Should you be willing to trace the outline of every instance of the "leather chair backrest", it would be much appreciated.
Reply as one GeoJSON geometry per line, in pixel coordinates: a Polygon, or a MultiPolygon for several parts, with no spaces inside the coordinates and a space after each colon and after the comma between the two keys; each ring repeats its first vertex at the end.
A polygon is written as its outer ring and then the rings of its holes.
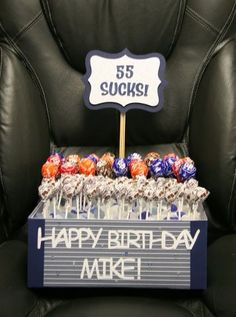
{"type": "MultiPolygon", "coordinates": [[[[112,110],[90,111],[83,106],[83,84],[81,77],[85,72],[84,60],[88,51],[94,48],[116,53],[126,47],[133,53],[161,52],[167,58],[166,77],[168,85],[165,91],[164,108],[158,113],[152,114],[138,110],[127,112],[127,145],[135,145],[174,144],[188,154],[188,133],[191,113],[201,78],[209,63],[215,55],[227,42],[229,38],[235,36],[235,20],[236,4],[235,0],[131,0],[22,0],[2,0],[0,6],[0,38],[4,53],[7,57],[13,73],[17,73],[18,65],[14,58],[20,59],[36,85],[47,113],[52,142],[58,146],[115,146],[118,142],[119,112],[112,110]]],[[[19,187],[25,175],[21,174],[16,187],[13,175],[16,171],[14,162],[10,162],[10,153],[5,151],[3,164],[0,156],[1,166],[5,168],[2,173],[9,202],[14,202],[15,193],[21,193],[19,187]]],[[[8,205],[8,211],[11,216],[12,228],[16,227],[25,216],[35,200],[31,200],[31,204],[26,203],[28,197],[23,197],[24,202],[15,209],[13,203],[8,205]]],[[[37,153],[37,165],[41,162],[46,155],[48,144],[46,134],[42,134],[46,142],[42,147],[37,136],[37,125],[32,127],[37,153]]],[[[213,195],[210,203],[212,207],[227,206],[228,188],[220,199],[213,195]]],[[[204,180],[203,184],[214,190],[215,178],[208,182],[201,171],[200,179],[204,180]]],[[[229,186],[233,180],[232,175],[222,175],[221,181],[229,186]]],[[[30,186],[30,178],[27,174],[28,193],[36,195],[36,186],[30,186]]],[[[35,103],[38,115],[43,116],[39,106],[35,103]]],[[[201,122],[194,123],[197,127],[201,130],[201,122]]],[[[3,100],[7,96],[4,90],[3,95],[3,100]]],[[[5,138],[6,144],[10,138],[5,138]]],[[[34,99],[32,93],[29,98],[34,99]]]]}
{"type": "Polygon", "coordinates": [[[137,5],[137,0],[113,0],[109,1],[83,0],[42,0],[44,11],[42,15],[41,6],[38,0],[29,1],[19,0],[8,1],[4,0],[0,16],[5,32],[4,36],[10,37],[26,61],[30,63],[40,82],[46,98],[53,140],[57,146],[88,145],[112,145],[117,144],[117,135],[119,122],[118,113],[113,110],[104,110],[94,113],[85,109],[82,98],[83,88],[81,77],[85,69],[84,60],[88,51],[94,48],[116,53],[126,47],[133,53],[145,53],[159,51],[167,58],[167,64],[166,77],[168,85],[165,91],[165,101],[163,110],[159,113],[153,114],[140,111],[131,111],[128,116],[127,144],[152,144],[182,142],[187,129],[192,98],[199,79],[216,48],[223,39],[232,22],[233,0],[224,1],[216,0],[214,12],[210,1],[189,0],[187,6],[185,0],[139,0],[137,5]]]}

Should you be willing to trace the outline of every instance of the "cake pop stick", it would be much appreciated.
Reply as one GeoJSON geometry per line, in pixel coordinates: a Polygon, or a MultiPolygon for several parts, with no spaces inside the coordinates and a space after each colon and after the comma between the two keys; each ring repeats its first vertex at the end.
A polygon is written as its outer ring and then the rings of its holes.
{"type": "Polygon", "coordinates": [[[122,193],[123,183],[119,181],[119,178],[116,178],[114,182],[115,197],[117,201],[118,207],[118,217],[119,221],[121,218],[122,208],[121,204],[122,206],[122,193]]]}
{"type": "Polygon", "coordinates": [[[139,205],[138,203],[139,209],[139,219],[142,220],[143,205],[143,198],[141,197],[139,197],[139,205]]]}
{"type": "Polygon", "coordinates": [[[162,207],[163,201],[165,197],[165,192],[164,187],[157,186],[154,193],[154,197],[155,197],[158,203],[157,206],[157,220],[161,220],[162,218],[162,207]]]}
{"type": "Polygon", "coordinates": [[[81,210],[82,198],[83,189],[84,181],[84,175],[78,174],[76,174],[76,184],[74,192],[74,194],[76,201],[76,205],[77,219],[79,219],[79,214],[81,210]]]}
{"type": "Polygon", "coordinates": [[[97,219],[100,219],[101,217],[101,203],[100,190],[100,186],[103,181],[104,181],[104,177],[101,175],[97,176],[96,175],[96,180],[94,184],[95,188],[94,193],[94,200],[97,207],[97,219]]]}
{"type": "Polygon", "coordinates": [[[121,219],[123,214],[124,214],[124,207],[125,201],[126,189],[127,177],[119,177],[115,179],[113,183],[114,189],[114,195],[113,195],[117,202],[118,206],[118,213],[117,217],[119,220],[121,219]]]}
{"type": "Polygon", "coordinates": [[[171,187],[167,189],[166,188],[165,196],[167,203],[168,208],[167,213],[167,220],[170,220],[171,204],[176,200],[178,193],[179,189],[178,186],[174,186],[172,187],[171,187]]]}
{"type": "Polygon", "coordinates": [[[53,178],[44,178],[41,183],[41,184],[38,189],[39,194],[44,204],[43,209],[43,217],[46,218],[47,218],[48,206],[49,208],[50,203],[50,199],[52,196],[54,192],[55,183],[55,179],[53,178]]]}
{"type": "Polygon", "coordinates": [[[210,194],[209,191],[202,187],[196,187],[195,192],[195,199],[192,206],[193,210],[193,218],[196,219],[197,217],[197,212],[199,205],[200,201],[202,204],[203,202],[209,195],[210,194]]]}
{"type": "Polygon", "coordinates": [[[96,196],[97,192],[96,181],[96,179],[94,179],[94,183],[91,183],[86,186],[86,194],[88,201],[87,218],[88,219],[90,219],[91,212],[92,202],[96,196]]]}
{"type": "Polygon", "coordinates": [[[191,219],[192,217],[192,205],[194,202],[196,197],[195,193],[195,189],[190,188],[186,188],[185,191],[184,198],[185,196],[185,201],[187,202],[188,206],[188,218],[191,219]]]}
{"type": "Polygon", "coordinates": [[[68,214],[70,209],[70,205],[69,200],[67,200],[65,206],[65,219],[67,219],[68,218],[68,214]]]}
{"type": "Polygon", "coordinates": [[[56,204],[57,198],[55,197],[53,197],[53,216],[55,220],[57,216],[56,209],[56,204]]]}
{"type": "MultiPolygon", "coordinates": [[[[88,193],[90,196],[90,188],[95,181],[94,175],[90,174],[84,178],[83,196],[83,203],[82,210],[85,211],[86,211],[86,206],[88,202],[89,204],[88,196],[87,198],[88,193]]],[[[81,162],[83,160],[82,158],[81,162]]],[[[87,216],[88,218],[88,215],[87,216]]],[[[90,218],[90,215],[89,216],[90,218]]]]}
{"type": "Polygon", "coordinates": [[[183,208],[182,203],[183,205],[184,200],[188,203],[189,207],[188,208],[188,216],[190,219],[191,213],[191,208],[193,207],[190,207],[191,203],[194,199],[194,192],[195,190],[198,186],[198,182],[196,179],[192,178],[189,178],[191,179],[185,181],[183,184],[183,195],[180,202],[179,200],[180,205],[181,204],[178,208],[178,210],[183,208]]]}
{"type": "Polygon", "coordinates": [[[100,187],[101,193],[101,202],[103,206],[104,210],[104,219],[109,219],[110,217],[110,210],[108,210],[107,205],[106,194],[106,190],[104,185],[101,185],[101,189],[100,187]]]}
{"type": "Polygon", "coordinates": [[[64,182],[66,182],[66,180],[69,176],[70,178],[70,174],[61,174],[60,182],[59,193],[60,193],[58,197],[57,209],[61,208],[60,207],[63,194],[63,190],[64,182]]]}
{"type": "Polygon", "coordinates": [[[56,207],[57,203],[58,195],[60,188],[60,180],[56,180],[58,181],[55,181],[55,184],[53,196],[52,200],[53,204],[53,216],[55,220],[57,217],[57,205],[56,207]]]}
{"type": "Polygon", "coordinates": [[[75,177],[71,175],[68,177],[66,182],[64,182],[63,191],[64,196],[66,200],[66,207],[65,216],[66,220],[68,217],[68,213],[70,209],[71,211],[72,205],[72,197],[73,197],[76,185],[75,177]]]}
{"type": "Polygon", "coordinates": [[[89,220],[90,219],[91,209],[92,202],[90,201],[89,201],[87,213],[87,219],[89,220]]]}
{"type": "Polygon", "coordinates": [[[183,211],[184,198],[185,192],[186,184],[178,183],[176,186],[179,188],[177,196],[177,210],[178,220],[181,220],[181,214],[183,211]]]}
{"type": "Polygon", "coordinates": [[[130,217],[131,212],[132,214],[133,208],[133,204],[134,202],[137,198],[139,194],[138,191],[136,184],[137,183],[131,182],[133,183],[129,183],[127,187],[126,195],[125,197],[128,203],[127,213],[126,217],[127,221],[130,217]]]}
{"type": "Polygon", "coordinates": [[[167,203],[167,220],[171,219],[170,218],[171,207],[171,203],[172,189],[177,183],[176,179],[172,178],[168,178],[164,181],[166,182],[163,184],[165,192],[165,199],[167,203]]]}
{"type": "Polygon", "coordinates": [[[150,214],[152,217],[153,205],[154,199],[156,187],[157,187],[157,183],[153,178],[149,178],[151,179],[148,179],[148,183],[151,189],[151,197],[149,199],[149,206],[150,214]]]}
{"type": "Polygon", "coordinates": [[[105,204],[106,208],[105,206],[106,212],[106,219],[110,219],[110,208],[111,204],[110,203],[110,199],[106,199],[105,201],[106,203],[105,204]]]}
{"type": "Polygon", "coordinates": [[[113,181],[107,178],[105,182],[104,191],[103,191],[104,193],[105,209],[106,218],[109,219],[110,219],[110,215],[111,199],[113,196],[114,192],[114,188],[113,181]]]}
{"type": "Polygon", "coordinates": [[[148,184],[145,188],[143,192],[143,197],[146,203],[147,210],[146,211],[146,220],[148,219],[148,215],[150,213],[151,215],[150,204],[150,203],[153,199],[154,195],[155,187],[148,183],[148,184]],[[149,213],[148,212],[149,210],[149,213]]]}
{"type": "Polygon", "coordinates": [[[100,221],[101,215],[101,199],[102,198],[98,197],[97,204],[97,217],[100,221]]]}
{"type": "Polygon", "coordinates": [[[85,211],[86,210],[87,196],[84,192],[83,199],[82,210],[85,211]]]}
{"type": "Polygon", "coordinates": [[[96,187],[96,191],[97,207],[97,219],[101,220],[101,207],[102,201],[103,185],[102,185],[105,181],[105,177],[101,176],[103,175],[98,175],[100,176],[97,176],[96,187]]]}
{"type": "Polygon", "coordinates": [[[62,189],[61,187],[60,192],[60,193],[58,197],[57,209],[61,208],[60,207],[61,202],[62,198],[62,193],[63,195],[62,189]]]}
{"type": "Polygon", "coordinates": [[[143,204],[143,195],[144,189],[148,182],[145,176],[139,176],[136,178],[136,182],[138,193],[138,207],[139,219],[142,220],[143,204]]]}

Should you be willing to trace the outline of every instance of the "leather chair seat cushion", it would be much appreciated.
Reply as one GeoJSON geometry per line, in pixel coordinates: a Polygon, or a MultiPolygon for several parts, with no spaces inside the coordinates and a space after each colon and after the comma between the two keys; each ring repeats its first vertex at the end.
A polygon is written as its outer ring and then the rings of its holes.
{"type": "Polygon", "coordinates": [[[64,304],[59,306],[50,312],[45,316],[50,317],[75,317],[73,316],[90,317],[94,316],[99,317],[109,316],[118,317],[128,317],[132,316],[141,317],[147,316],[152,317],[189,317],[194,315],[186,309],[172,303],[164,303],[157,300],[145,298],[115,297],[107,297],[101,297],[81,299],[75,300],[64,304]]]}
{"type": "Polygon", "coordinates": [[[37,303],[37,298],[31,290],[27,289],[26,285],[27,261],[27,245],[20,241],[13,240],[4,243],[0,245],[0,312],[0,316],[7,317],[20,316],[27,316],[37,303]]]}
{"type": "Polygon", "coordinates": [[[208,249],[208,288],[205,293],[206,304],[217,317],[231,317],[236,316],[236,248],[236,234],[225,236],[215,241],[208,249]]]}

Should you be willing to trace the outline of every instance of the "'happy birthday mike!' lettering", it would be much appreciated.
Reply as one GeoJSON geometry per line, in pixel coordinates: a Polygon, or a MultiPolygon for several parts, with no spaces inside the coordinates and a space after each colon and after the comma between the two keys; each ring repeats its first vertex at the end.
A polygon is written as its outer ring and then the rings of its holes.
{"type": "Polygon", "coordinates": [[[166,230],[161,231],[120,229],[114,230],[108,230],[103,228],[93,229],[85,227],[81,228],[72,227],[57,229],[52,226],[50,234],[43,235],[42,227],[39,227],[37,237],[37,249],[41,249],[44,243],[47,243],[47,247],[54,249],[63,247],[68,249],[75,248],[81,249],[81,254],[86,250],[102,250],[111,251],[106,253],[107,257],[102,256],[93,258],[84,257],[80,274],[80,279],[92,279],[103,280],[120,279],[124,280],[141,279],[141,274],[142,268],[141,257],[133,256],[131,251],[138,250],[142,257],[142,250],[150,250],[154,249],[167,250],[175,250],[179,248],[190,250],[194,247],[200,233],[199,229],[192,236],[189,230],[185,229],[177,234],[174,234],[166,230]],[[125,256],[115,257],[111,255],[114,250],[125,251],[125,256]]]}
{"type": "Polygon", "coordinates": [[[185,247],[188,251],[192,249],[198,237],[200,230],[197,230],[193,237],[187,228],[183,230],[177,235],[175,235],[170,232],[165,230],[161,231],[159,237],[155,237],[152,230],[107,230],[107,244],[104,245],[104,242],[99,246],[100,241],[99,240],[104,230],[105,229],[101,228],[95,232],[90,228],[63,228],[57,232],[55,227],[51,228],[51,235],[42,236],[42,227],[38,227],[38,231],[37,248],[40,249],[43,242],[47,241],[51,242],[51,247],[56,248],[62,245],[67,248],[75,247],[73,243],[77,242],[76,246],[81,249],[88,246],[89,241],[91,245],[89,247],[93,248],[100,247],[111,249],[129,249],[133,248],[142,249],[152,249],[159,246],[161,249],[168,250],[175,250],[181,245],[185,247]]]}

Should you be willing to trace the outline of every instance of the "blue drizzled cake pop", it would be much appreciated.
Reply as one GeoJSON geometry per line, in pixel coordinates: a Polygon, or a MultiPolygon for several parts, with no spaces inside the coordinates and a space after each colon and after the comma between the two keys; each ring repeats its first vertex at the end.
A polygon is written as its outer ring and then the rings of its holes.
{"type": "Polygon", "coordinates": [[[180,166],[179,173],[179,177],[182,182],[190,179],[195,177],[196,175],[196,168],[192,162],[186,162],[180,166]]]}
{"type": "Polygon", "coordinates": [[[164,165],[164,173],[165,177],[174,177],[174,173],[172,167],[175,161],[177,161],[179,158],[176,154],[172,153],[168,153],[170,154],[165,155],[163,159],[164,165]]]}
{"type": "Polygon", "coordinates": [[[125,176],[127,175],[128,171],[128,167],[127,160],[123,158],[116,158],[114,161],[113,165],[112,166],[113,171],[116,177],[125,176]]]}
{"type": "Polygon", "coordinates": [[[149,167],[149,170],[152,177],[154,178],[163,177],[164,175],[164,163],[162,159],[156,159],[155,161],[154,159],[149,167]]]}

